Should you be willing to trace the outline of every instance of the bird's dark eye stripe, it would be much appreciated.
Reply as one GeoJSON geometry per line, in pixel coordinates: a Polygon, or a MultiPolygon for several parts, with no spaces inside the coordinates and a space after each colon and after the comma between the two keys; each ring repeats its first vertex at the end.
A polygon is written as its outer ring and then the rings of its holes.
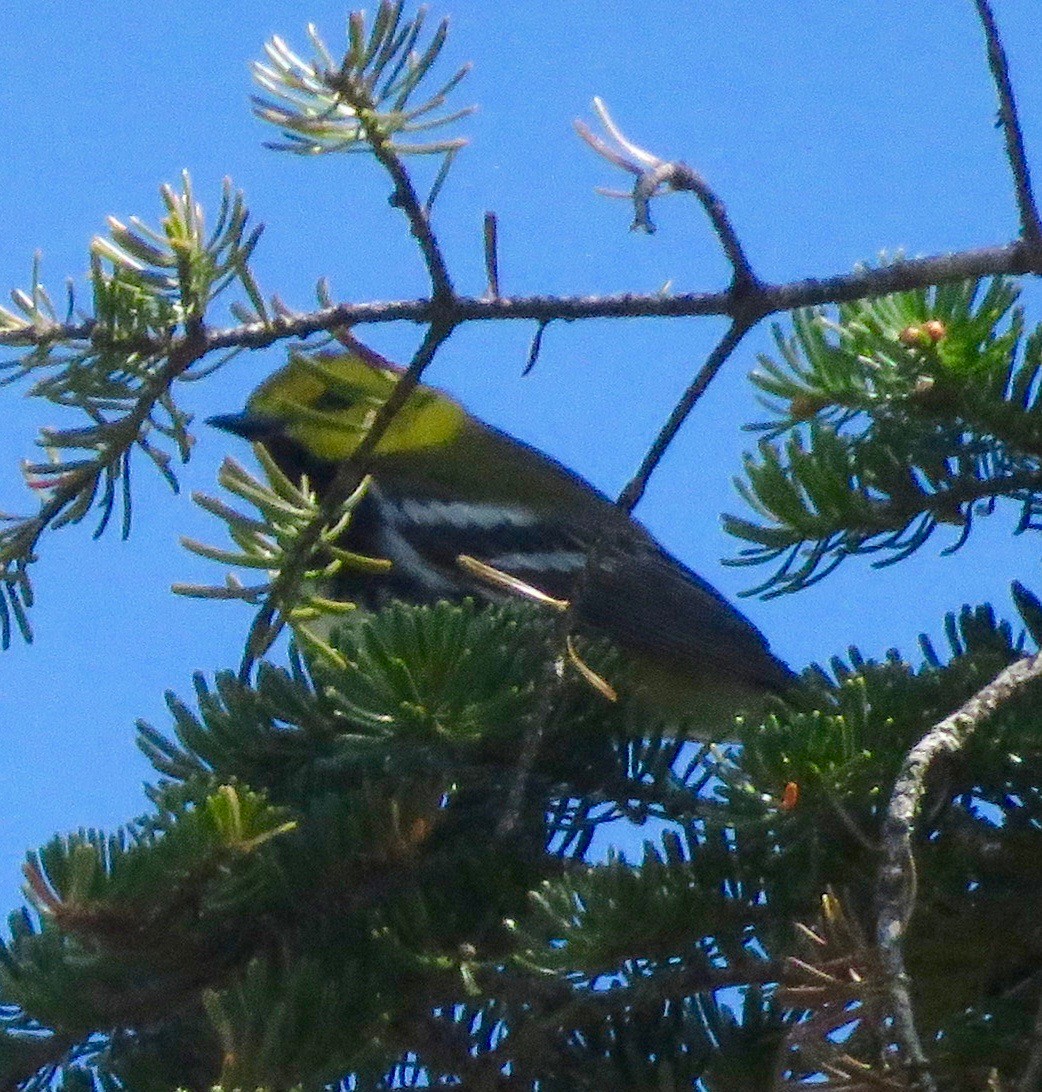
{"type": "Polygon", "coordinates": [[[334,413],[352,409],[357,402],[334,390],[326,389],[313,405],[314,410],[334,413]]]}

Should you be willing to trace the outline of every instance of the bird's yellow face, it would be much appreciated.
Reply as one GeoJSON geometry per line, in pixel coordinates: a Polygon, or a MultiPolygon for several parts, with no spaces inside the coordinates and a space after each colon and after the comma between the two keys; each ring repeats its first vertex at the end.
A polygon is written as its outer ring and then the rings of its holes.
{"type": "MultiPolygon", "coordinates": [[[[400,374],[389,368],[375,368],[360,356],[349,352],[334,356],[294,355],[289,364],[264,382],[251,396],[248,409],[256,415],[281,422],[284,434],[319,459],[330,462],[342,461],[352,455],[397,382],[400,374]]],[[[465,410],[441,392],[420,386],[413,391],[377,445],[375,457],[402,455],[447,444],[457,439],[466,424],[465,410]]]]}

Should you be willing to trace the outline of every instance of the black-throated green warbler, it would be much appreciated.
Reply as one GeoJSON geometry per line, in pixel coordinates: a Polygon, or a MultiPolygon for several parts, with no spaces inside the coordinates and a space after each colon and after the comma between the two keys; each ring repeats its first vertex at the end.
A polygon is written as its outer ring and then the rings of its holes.
{"type": "MultiPolygon", "coordinates": [[[[781,691],[792,681],[791,672],[771,653],[761,632],[705,581],[665,551],[648,532],[590,484],[547,455],[472,416],[445,393],[422,384],[413,391],[376,446],[368,467],[373,481],[353,513],[342,546],[353,551],[391,561],[389,570],[379,575],[343,570],[330,595],[374,610],[394,599],[420,604],[459,599],[503,600],[508,577],[555,600],[569,601],[580,582],[574,617],[579,626],[601,632],[642,665],[636,676],[651,703],[725,728],[734,712],[760,706],[765,695],[781,691]]],[[[263,444],[283,472],[296,481],[305,475],[319,495],[356,446],[402,371],[348,336],[348,351],[337,354],[294,354],[289,364],[261,384],[242,413],[211,418],[213,425],[263,444]]]]}

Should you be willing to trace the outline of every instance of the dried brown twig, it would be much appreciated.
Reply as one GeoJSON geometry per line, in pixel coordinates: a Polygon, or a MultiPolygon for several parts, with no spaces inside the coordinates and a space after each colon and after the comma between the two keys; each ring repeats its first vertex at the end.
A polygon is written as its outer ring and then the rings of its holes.
{"type": "Polygon", "coordinates": [[[854,918],[847,914],[839,898],[830,890],[821,897],[820,916],[813,928],[798,923],[796,931],[803,955],[791,957],[777,992],[778,1002],[808,1014],[791,1025],[780,1044],[772,1087],[777,1092],[806,1087],[808,1074],[815,1077],[815,1086],[824,1090],[895,1089],[902,1087],[884,1064],[881,1072],[878,1030],[886,1013],[886,991],[877,953],[854,918]]]}

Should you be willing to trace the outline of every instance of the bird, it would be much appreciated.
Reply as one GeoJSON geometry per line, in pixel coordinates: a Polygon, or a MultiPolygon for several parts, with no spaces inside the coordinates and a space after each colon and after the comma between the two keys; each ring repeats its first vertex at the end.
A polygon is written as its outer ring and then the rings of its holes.
{"type": "MultiPolygon", "coordinates": [[[[714,587],[662,547],[650,532],[584,478],[549,455],[470,414],[458,401],[439,389],[419,383],[390,422],[365,468],[372,477],[339,543],[344,549],[390,561],[387,571],[376,573],[342,568],[333,578],[329,597],[376,611],[396,600],[419,605],[470,598],[480,603],[501,602],[515,590],[557,605],[573,603],[574,624],[579,631],[605,636],[641,667],[634,675],[637,698],[656,710],[700,724],[700,737],[732,724],[737,712],[760,713],[769,695],[785,694],[796,677],[771,651],[764,635],[714,587]]],[[[303,478],[320,498],[345,460],[351,457],[378,409],[405,371],[342,330],[343,351],[291,351],[288,363],[261,383],[241,412],[209,417],[208,424],[263,446],[284,476],[299,483],[303,478]]]]}

